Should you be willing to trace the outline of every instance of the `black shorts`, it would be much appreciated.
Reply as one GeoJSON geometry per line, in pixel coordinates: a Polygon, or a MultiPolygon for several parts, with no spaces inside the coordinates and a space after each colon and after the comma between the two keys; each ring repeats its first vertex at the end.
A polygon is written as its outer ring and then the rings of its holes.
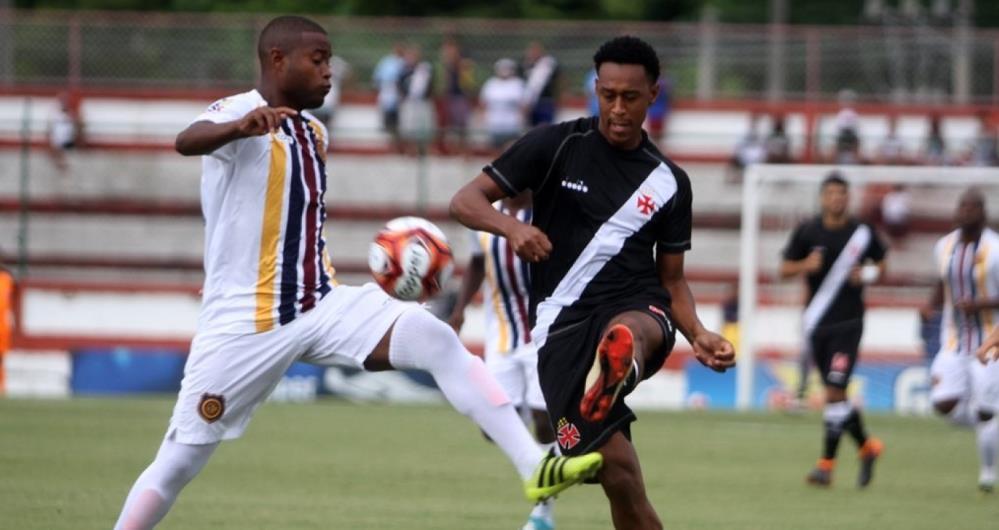
{"type": "Polygon", "coordinates": [[[859,346],[863,330],[863,319],[858,319],[817,327],[811,337],[810,342],[813,358],[825,384],[829,386],[846,389],[858,357],[859,346]]]}
{"type": "Polygon", "coordinates": [[[675,331],[668,309],[659,301],[632,301],[594,312],[582,320],[551,331],[538,353],[538,368],[540,384],[559,446],[563,454],[574,455],[587,453],[603,445],[615,431],[620,431],[630,440],[630,423],[637,418],[620,395],[603,422],[593,423],[583,419],[579,410],[588,373],[595,359],[596,349],[607,326],[614,317],[627,311],[641,311],[653,317],[661,326],[664,336],[663,345],[647,363],[643,370],[642,379],[646,379],[660,370],[674,345],[675,331]]]}

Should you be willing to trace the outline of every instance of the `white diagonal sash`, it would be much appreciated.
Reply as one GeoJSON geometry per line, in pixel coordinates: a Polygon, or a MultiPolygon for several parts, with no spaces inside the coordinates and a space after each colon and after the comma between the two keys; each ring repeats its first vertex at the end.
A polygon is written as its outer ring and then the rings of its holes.
{"type": "Polygon", "coordinates": [[[557,319],[562,310],[576,302],[589,284],[604,266],[620,252],[626,240],[650,222],[656,211],[669,203],[677,192],[679,183],[666,163],[660,163],[634,191],[612,216],[603,223],[558,284],[552,294],[538,304],[536,311],[536,324],[532,331],[532,338],[539,349],[544,346],[550,328],[557,319]],[[652,200],[652,211],[643,212],[638,201],[643,195],[652,200]]]}
{"type": "Polygon", "coordinates": [[[871,240],[871,230],[867,225],[861,224],[855,230],[825,277],[803,313],[803,326],[806,348],[808,348],[809,340],[816,327],[849,277],[851,270],[863,254],[871,240]]]}

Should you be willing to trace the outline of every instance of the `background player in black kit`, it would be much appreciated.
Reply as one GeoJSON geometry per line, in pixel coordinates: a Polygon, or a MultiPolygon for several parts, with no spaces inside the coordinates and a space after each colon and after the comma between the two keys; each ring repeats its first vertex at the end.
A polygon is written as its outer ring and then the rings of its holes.
{"type": "Polygon", "coordinates": [[[784,252],[780,273],[783,278],[804,275],[807,281],[809,296],[803,319],[805,353],[812,355],[822,377],[826,394],[823,453],[816,466],[806,477],[809,484],[826,486],[830,484],[840,437],[844,429],[851,434],[860,449],[861,466],[858,481],[859,487],[866,487],[872,478],[873,466],[883,447],[882,441],[866,435],[860,411],[847,401],[846,391],[856,362],[863,329],[864,305],[862,295],[864,285],[878,280],[883,272],[886,247],[871,227],[848,216],[849,190],[847,181],[834,172],[822,182],[820,189],[821,214],[797,226],[784,252]]]}
{"type": "Polygon", "coordinates": [[[559,445],[566,455],[596,450],[604,455],[604,467],[597,476],[610,502],[615,528],[661,528],[661,522],[647,497],[636,452],[630,441],[630,424],[636,417],[620,398],[661,367],[674,342],[674,330],[679,330],[691,343],[697,359],[719,372],[735,364],[732,344],[704,327],[696,315],[694,301],[683,274],[684,252],[690,248],[692,193],[686,173],[662,155],[641,129],[648,108],[656,98],[660,64],[653,48],[635,37],[619,37],[605,43],[594,56],[600,115],[532,130],[456,194],[451,203],[451,214],[466,226],[503,235],[523,259],[531,262],[533,336],[539,349],[539,377],[559,445]],[[496,212],[491,202],[530,188],[535,196],[533,226],[496,212]]]}

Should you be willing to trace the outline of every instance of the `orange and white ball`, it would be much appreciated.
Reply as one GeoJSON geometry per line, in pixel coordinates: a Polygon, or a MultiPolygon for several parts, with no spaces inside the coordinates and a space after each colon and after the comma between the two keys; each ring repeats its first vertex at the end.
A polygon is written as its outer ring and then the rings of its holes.
{"type": "Polygon", "coordinates": [[[436,225],[425,219],[417,217],[401,217],[392,220],[377,234],[369,249],[368,264],[376,282],[391,296],[406,301],[426,300],[438,293],[451,276],[453,269],[453,261],[450,247],[444,234],[436,225]]]}

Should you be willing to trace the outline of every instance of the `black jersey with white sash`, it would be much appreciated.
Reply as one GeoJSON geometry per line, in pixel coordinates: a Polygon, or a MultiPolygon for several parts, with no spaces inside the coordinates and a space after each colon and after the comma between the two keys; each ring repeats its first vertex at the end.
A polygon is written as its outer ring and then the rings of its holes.
{"type": "MultiPolygon", "coordinates": [[[[823,225],[822,216],[818,215],[800,224],[793,233],[783,252],[783,258],[787,260],[798,261],[807,257],[813,250],[818,249],[824,254],[822,268],[814,274],[807,275],[808,301],[812,301],[824,280],[841,254],[847,247],[852,235],[863,223],[851,218],[845,226],[830,230],[823,225]]],[[[817,325],[830,325],[846,321],[859,319],[864,316],[863,286],[851,284],[845,280],[817,325]]],[[[869,243],[858,255],[853,257],[858,266],[867,260],[879,262],[885,258],[888,248],[872,228],[869,243]]]]}
{"type": "Polygon", "coordinates": [[[584,118],[531,130],[484,170],[505,192],[512,195],[526,189],[534,191],[534,224],[548,236],[553,247],[550,259],[531,265],[531,316],[535,329],[535,341],[542,341],[548,332],[585,318],[601,305],[614,305],[637,298],[660,300],[667,308],[670,298],[657,276],[655,252],[677,253],[690,249],[692,196],[690,182],[685,172],[663,156],[644,134],[642,144],[632,151],[612,147],[599,131],[597,118],[584,118]]]}

